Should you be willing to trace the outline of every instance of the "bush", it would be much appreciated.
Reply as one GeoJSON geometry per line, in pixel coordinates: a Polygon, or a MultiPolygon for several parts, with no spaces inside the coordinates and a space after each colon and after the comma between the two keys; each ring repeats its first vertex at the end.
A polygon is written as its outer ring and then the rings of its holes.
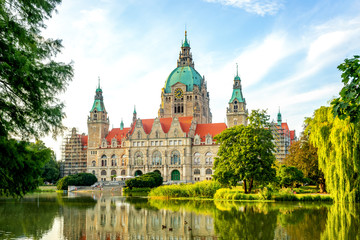
{"type": "Polygon", "coordinates": [[[129,179],[125,181],[126,187],[130,188],[128,189],[137,188],[152,188],[160,186],[163,182],[163,179],[160,174],[159,174],[155,172],[151,172],[132,179],[129,179]]]}
{"type": "Polygon", "coordinates": [[[263,187],[263,189],[259,191],[258,195],[260,200],[271,200],[272,198],[272,190],[269,189],[265,187],[264,189],[263,187]]]}
{"type": "Polygon", "coordinates": [[[201,181],[203,182],[198,182],[194,184],[190,184],[170,185],[162,186],[151,190],[151,191],[148,196],[157,197],[196,197],[213,198],[215,193],[221,187],[220,183],[213,181],[201,181]]]}
{"type": "Polygon", "coordinates": [[[90,173],[80,173],[78,174],[66,176],[61,179],[57,182],[57,189],[60,190],[67,190],[69,185],[72,186],[90,186],[96,182],[97,182],[97,180],[96,176],[90,173]]]}

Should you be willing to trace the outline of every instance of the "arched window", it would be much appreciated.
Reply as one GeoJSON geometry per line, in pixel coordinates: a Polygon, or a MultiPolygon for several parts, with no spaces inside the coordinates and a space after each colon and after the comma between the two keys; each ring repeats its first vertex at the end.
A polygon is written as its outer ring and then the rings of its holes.
{"type": "Polygon", "coordinates": [[[162,165],[162,160],[161,153],[159,151],[155,151],[152,156],[152,165],[162,165]]]}
{"type": "Polygon", "coordinates": [[[234,125],[237,125],[237,119],[234,119],[234,125]]]}
{"type": "Polygon", "coordinates": [[[201,154],[199,153],[195,153],[194,156],[194,164],[200,164],[200,158],[201,154]]]}
{"type": "Polygon", "coordinates": [[[136,172],[135,170],[134,176],[136,177],[137,176],[141,176],[143,174],[142,171],[138,170],[136,172]]]}
{"type": "Polygon", "coordinates": [[[116,174],[116,170],[111,170],[111,176],[117,175],[116,174]]]}
{"type": "Polygon", "coordinates": [[[106,155],[102,155],[101,160],[101,166],[107,166],[107,156],[106,155]]]}
{"type": "Polygon", "coordinates": [[[93,169],[92,174],[95,175],[95,170],[94,171],[93,169]]]}
{"type": "Polygon", "coordinates": [[[126,155],[124,155],[126,154],[122,155],[121,160],[121,166],[125,166],[126,164],[126,155]]]}
{"type": "Polygon", "coordinates": [[[212,174],[212,170],[210,169],[206,169],[206,172],[204,172],[208,175],[211,175],[212,174]]]}
{"type": "Polygon", "coordinates": [[[173,170],[171,173],[171,180],[174,181],[179,181],[180,179],[180,172],[177,170],[173,170]]]}
{"type": "Polygon", "coordinates": [[[143,155],[140,151],[135,153],[135,157],[134,161],[135,160],[134,164],[137,165],[143,165],[143,155]]]}
{"type": "Polygon", "coordinates": [[[172,152],[171,155],[171,164],[174,165],[179,165],[181,164],[180,153],[176,150],[172,152]]]}
{"type": "Polygon", "coordinates": [[[194,175],[199,175],[200,173],[200,169],[195,169],[194,171],[194,175]]]}
{"type": "Polygon", "coordinates": [[[92,166],[95,167],[96,165],[96,161],[92,161],[92,166]]]}
{"type": "Polygon", "coordinates": [[[213,154],[211,152],[207,152],[205,155],[205,164],[213,164],[213,154]]]}
{"type": "Polygon", "coordinates": [[[101,173],[102,176],[106,176],[106,171],[104,170],[102,170],[101,173]]]}
{"type": "Polygon", "coordinates": [[[117,166],[116,159],[116,155],[114,155],[116,154],[112,155],[111,160],[112,158],[111,162],[111,166],[117,166]]]}
{"type": "Polygon", "coordinates": [[[234,105],[234,112],[237,112],[238,110],[238,105],[234,105]]]}
{"type": "Polygon", "coordinates": [[[125,170],[121,170],[121,175],[124,176],[126,175],[126,171],[125,170]]]}

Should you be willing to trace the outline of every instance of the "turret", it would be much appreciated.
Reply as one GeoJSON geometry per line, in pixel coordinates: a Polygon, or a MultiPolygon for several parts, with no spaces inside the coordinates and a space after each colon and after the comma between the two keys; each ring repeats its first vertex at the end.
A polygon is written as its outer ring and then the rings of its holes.
{"type": "Polygon", "coordinates": [[[231,127],[237,125],[244,124],[242,125],[247,125],[247,116],[248,112],[246,108],[246,102],[244,97],[243,96],[242,91],[241,80],[238,73],[238,64],[236,70],[236,75],[234,78],[233,89],[231,98],[229,102],[229,106],[227,109],[227,123],[228,127],[231,127]]]}

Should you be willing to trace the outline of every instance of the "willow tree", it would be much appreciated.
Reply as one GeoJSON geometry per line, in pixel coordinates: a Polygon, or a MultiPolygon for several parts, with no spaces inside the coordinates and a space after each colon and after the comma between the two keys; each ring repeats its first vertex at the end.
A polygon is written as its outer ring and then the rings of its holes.
{"type": "Polygon", "coordinates": [[[315,111],[314,117],[307,120],[307,131],[310,135],[309,140],[318,149],[319,167],[323,172],[327,183],[327,189],[333,197],[336,202],[352,202],[360,200],[360,177],[359,173],[360,161],[360,131],[359,124],[351,123],[349,117],[343,120],[339,119],[338,117],[334,117],[333,108],[323,106],[315,111]]]}

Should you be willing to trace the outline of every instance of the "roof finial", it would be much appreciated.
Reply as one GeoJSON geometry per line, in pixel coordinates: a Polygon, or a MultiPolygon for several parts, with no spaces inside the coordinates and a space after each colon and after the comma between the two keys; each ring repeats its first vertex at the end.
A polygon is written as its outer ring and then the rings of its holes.
{"type": "Polygon", "coordinates": [[[120,130],[123,130],[124,126],[123,119],[121,117],[120,130]]]}
{"type": "Polygon", "coordinates": [[[238,76],[238,63],[236,63],[236,76],[238,76]]]}
{"type": "Polygon", "coordinates": [[[98,87],[100,90],[100,77],[98,75],[98,87]]]}
{"type": "Polygon", "coordinates": [[[136,114],[136,105],[134,105],[134,112],[132,113],[136,114]]]}

